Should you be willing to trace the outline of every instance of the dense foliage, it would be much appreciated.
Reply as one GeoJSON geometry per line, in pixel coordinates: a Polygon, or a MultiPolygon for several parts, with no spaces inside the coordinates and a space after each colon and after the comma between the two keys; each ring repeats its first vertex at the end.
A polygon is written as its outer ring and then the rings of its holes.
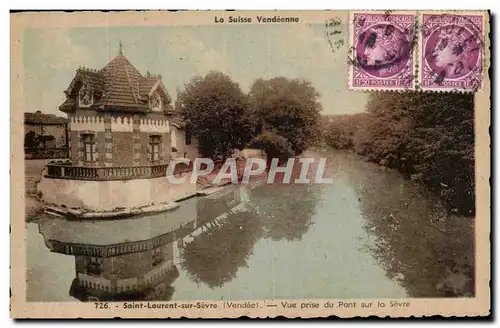
{"type": "Polygon", "coordinates": [[[32,153],[36,152],[39,148],[46,148],[48,143],[55,141],[55,137],[51,135],[36,135],[35,131],[30,131],[25,134],[24,143],[24,147],[26,151],[32,153]]]}
{"type": "Polygon", "coordinates": [[[248,97],[241,90],[238,84],[232,81],[230,77],[219,72],[210,72],[205,77],[195,76],[178,95],[176,103],[176,110],[182,113],[193,135],[198,139],[199,151],[203,156],[212,157],[225,157],[231,154],[233,149],[244,147],[253,136],[255,129],[254,124],[248,112],[248,97]]]}
{"type": "Polygon", "coordinates": [[[228,157],[234,150],[249,147],[261,148],[278,155],[277,157],[298,155],[319,140],[319,122],[321,106],[318,100],[319,95],[311,84],[307,80],[291,79],[281,77],[268,80],[259,79],[254,82],[248,95],[244,94],[237,83],[233,82],[230,77],[219,72],[210,72],[205,77],[195,76],[178,95],[176,103],[176,110],[182,114],[193,136],[198,139],[200,153],[204,156],[213,158],[222,157],[228,157]],[[248,145],[251,140],[253,145],[248,145]]]}
{"type": "Polygon", "coordinates": [[[265,151],[267,158],[278,158],[282,161],[294,156],[294,153],[289,142],[283,137],[271,131],[266,131],[256,137],[249,143],[248,147],[252,149],[261,149],[265,151]]]}
{"type": "Polygon", "coordinates": [[[61,158],[65,158],[69,157],[69,151],[67,145],[56,147],[55,141],[55,137],[51,135],[38,135],[33,131],[29,131],[25,134],[24,141],[24,147],[25,159],[38,159],[61,158]]]}
{"type": "Polygon", "coordinates": [[[362,114],[329,116],[324,117],[323,125],[324,129],[323,133],[324,141],[329,145],[337,149],[345,149],[352,150],[354,147],[355,135],[360,128],[366,115],[363,112],[362,114]]]}
{"type": "Polygon", "coordinates": [[[413,92],[398,93],[383,92],[372,94],[369,99],[366,114],[344,117],[335,124],[327,124],[324,132],[325,142],[336,148],[349,148],[371,161],[396,169],[416,180],[420,180],[436,192],[456,211],[470,215],[474,215],[475,202],[474,165],[474,107],[472,95],[453,93],[446,94],[413,92]]]}
{"type": "Polygon", "coordinates": [[[299,154],[317,141],[319,134],[319,126],[320,112],[322,108],[319,102],[319,95],[309,81],[297,79],[288,79],[283,77],[279,77],[268,80],[259,79],[255,81],[250,90],[249,97],[250,108],[254,116],[260,124],[258,130],[269,131],[273,131],[284,138],[289,142],[294,153],[299,154]]]}

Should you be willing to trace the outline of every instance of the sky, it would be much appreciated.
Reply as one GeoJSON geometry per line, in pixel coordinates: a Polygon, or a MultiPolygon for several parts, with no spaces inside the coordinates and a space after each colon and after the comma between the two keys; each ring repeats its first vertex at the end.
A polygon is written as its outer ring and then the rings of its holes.
{"type": "MultiPolygon", "coordinates": [[[[324,115],[352,114],[364,111],[366,94],[348,90],[347,59],[347,46],[333,52],[329,47],[323,24],[307,24],[293,25],[281,24],[243,25],[222,24],[206,26],[101,27],[34,29],[25,29],[23,39],[23,77],[26,112],[39,111],[64,116],[58,109],[65,97],[63,92],[69,85],[79,66],[101,69],[117,54],[120,40],[123,45],[123,53],[141,73],[161,74],[168,92],[175,102],[177,92],[196,75],[204,75],[213,69],[228,74],[246,93],[257,78],[270,78],[280,76],[291,78],[303,78],[309,80],[320,94],[324,115]]],[[[343,34],[347,36],[347,26],[343,25],[343,34]]]]}

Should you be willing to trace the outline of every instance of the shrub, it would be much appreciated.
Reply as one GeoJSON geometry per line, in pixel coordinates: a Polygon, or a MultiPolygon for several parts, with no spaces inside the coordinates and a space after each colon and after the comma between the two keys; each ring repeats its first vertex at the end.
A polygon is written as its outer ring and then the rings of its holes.
{"type": "Polygon", "coordinates": [[[267,131],[255,137],[250,143],[248,147],[254,149],[261,149],[265,152],[268,159],[274,158],[278,158],[282,161],[286,160],[294,155],[291,145],[285,138],[271,131],[267,131]]]}

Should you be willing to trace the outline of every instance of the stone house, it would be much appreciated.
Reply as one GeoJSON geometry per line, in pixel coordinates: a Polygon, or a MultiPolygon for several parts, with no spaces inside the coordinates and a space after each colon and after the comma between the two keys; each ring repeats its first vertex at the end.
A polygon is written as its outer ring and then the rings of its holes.
{"type": "Polygon", "coordinates": [[[67,99],[59,108],[68,115],[69,123],[69,134],[70,158],[73,164],[89,167],[98,167],[159,165],[168,163],[171,158],[169,115],[172,109],[170,104],[171,100],[163,84],[160,76],[143,75],[122,55],[114,57],[102,70],[95,70],[83,68],[78,69],[74,78],[65,92],[67,99]]]}
{"type": "Polygon", "coordinates": [[[95,211],[107,211],[122,207],[129,208],[174,201],[196,193],[196,185],[170,185],[165,178],[168,164],[175,158],[187,156],[196,157],[197,151],[196,144],[185,139],[185,126],[171,106],[171,99],[159,75],[141,74],[124,55],[120,46],[120,52],[101,70],[78,68],[75,75],[65,92],[66,98],[59,109],[68,115],[68,138],[70,165],[51,164],[47,165],[47,172],[39,185],[45,202],[55,204],[65,204],[71,207],[85,208],[95,211]]]}

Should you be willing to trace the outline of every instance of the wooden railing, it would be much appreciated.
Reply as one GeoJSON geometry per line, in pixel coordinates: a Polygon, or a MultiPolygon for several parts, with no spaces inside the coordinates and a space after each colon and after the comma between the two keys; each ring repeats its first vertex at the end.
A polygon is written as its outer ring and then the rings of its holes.
{"type": "MultiPolygon", "coordinates": [[[[47,173],[45,178],[82,180],[89,180],[93,181],[98,180],[119,180],[142,179],[147,179],[161,177],[166,177],[168,164],[144,166],[112,167],[92,167],[76,166],[56,164],[47,164],[47,173]]],[[[192,171],[192,166],[177,164],[174,171],[174,175],[178,175],[184,173],[192,171]]]]}

